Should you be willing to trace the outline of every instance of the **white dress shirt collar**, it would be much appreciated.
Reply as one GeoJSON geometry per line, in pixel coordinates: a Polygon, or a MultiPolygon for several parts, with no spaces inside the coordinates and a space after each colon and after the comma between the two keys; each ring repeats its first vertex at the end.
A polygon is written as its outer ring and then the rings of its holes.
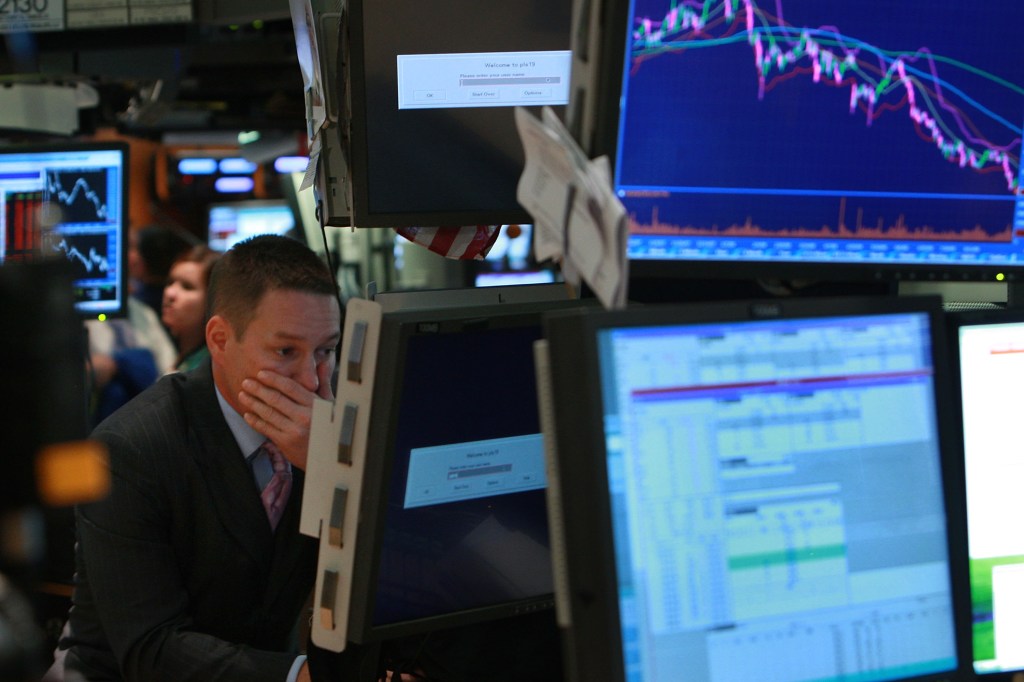
{"type": "Polygon", "coordinates": [[[218,388],[215,387],[219,405],[229,428],[239,446],[242,456],[246,458],[260,447],[266,438],[250,426],[245,420],[224,398],[218,388]]]}

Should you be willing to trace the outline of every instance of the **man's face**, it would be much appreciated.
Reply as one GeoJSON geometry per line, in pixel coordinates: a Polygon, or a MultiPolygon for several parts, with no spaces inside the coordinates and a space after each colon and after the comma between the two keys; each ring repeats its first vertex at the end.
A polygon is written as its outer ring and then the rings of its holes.
{"type": "Polygon", "coordinates": [[[215,381],[224,396],[239,413],[245,412],[238,400],[242,380],[255,377],[259,370],[270,370],[295,381],[311,392],[318,392],[321,380],[325,381],[332,375],[336,362],[335,350],[340,338],[340,312],[337,300],[332,296],[285,290],[273,290],[264,295],[251,322],[240,339],[222,317],[216,316],[208,323],[207,337],[213,357],[215,381]]]}

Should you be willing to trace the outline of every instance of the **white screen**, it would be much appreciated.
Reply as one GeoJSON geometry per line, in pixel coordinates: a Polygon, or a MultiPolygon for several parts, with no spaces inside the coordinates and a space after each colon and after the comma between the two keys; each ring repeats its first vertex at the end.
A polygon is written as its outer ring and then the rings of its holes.
{"type": "Polygon", "coordinates": [[[1019,597],[1024,591],[1020,568],[1024,567],[1024,536],[1019,531],[1018,501],[1024,478],[1024,454],[1019,446],[1024,424],[1019,414],[1018,391],[1024,376],[1024,322],[962,326],[959,330],[959,352],[968,519],[968,546],[971,565],[975,669],[981,673],[1024,668],[1019,638],[1024,629],[1024,608],[1019,597]]]}

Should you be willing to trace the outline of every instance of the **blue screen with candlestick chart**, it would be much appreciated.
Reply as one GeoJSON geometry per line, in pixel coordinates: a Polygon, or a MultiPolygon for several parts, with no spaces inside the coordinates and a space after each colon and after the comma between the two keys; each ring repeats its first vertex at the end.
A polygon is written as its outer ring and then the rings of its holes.
{"type": "Polygon", "coordinates": [[[691,274],[769,272],[779,276],[828,272],[829,276],[920,278],[1008,281],[1024,276],[1024,212],[1020,184],[1021,129],[1024,124],[1024,63],[1008,54],[1024,14],[1024,5],[1003,0],[824,3],[801,0],[710,0],[706,1],[632,0],[621,11],[624,45],[620,88],[608,95],[615,139],[606,141],[614,158],[614,186],[630,218],[629,256],[634,262],[687,261],[691,274]]]}

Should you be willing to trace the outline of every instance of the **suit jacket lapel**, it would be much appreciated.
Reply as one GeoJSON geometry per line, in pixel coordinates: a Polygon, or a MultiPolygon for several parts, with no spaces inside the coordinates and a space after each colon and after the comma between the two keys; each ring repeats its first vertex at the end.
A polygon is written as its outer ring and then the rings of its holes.
{"type": "MultiPolygon", "coordinates": [[[[280,585],[308,583],[311,588],[315,572],[319,540],[301,534],[298,529],[304,483],[304,472],[293,467],[293,488],[276,534],[270,578],[272,584],[280,585]],[[302,571],[300,575],[295,575],[295,571],[302,571]]],[[[289,596],[284,590],[278,593],[267,595],[267,608],[273,611],[276,599],[283,599],[289,596]]]]}
{"type": "Polygon", "coordinates": [[[273,550],[273,537],[251,472],[222,414],[217,400],[209,361],[190,374],[184,392],[185,403],[194,432],[192,454],[203,475],[212,505],[227,530],[252,558],[261,566],[268,566],[273,550]]]}

